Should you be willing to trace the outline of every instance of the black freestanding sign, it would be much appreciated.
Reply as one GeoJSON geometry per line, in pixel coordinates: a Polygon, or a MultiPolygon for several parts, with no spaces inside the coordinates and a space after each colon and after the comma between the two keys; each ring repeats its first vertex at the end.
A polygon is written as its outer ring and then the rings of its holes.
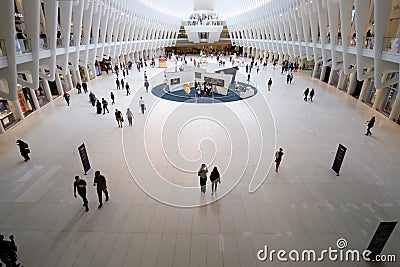
{"type": "Polygon", "coordinates": [[[368,250],[372,252],[372,253],[369,257],[370,259],[374,259],[375,257],[381,253],[384,247],[395,227],[397,223],[397,221],[393,221],[395,222],[381,222],[378,227],[367,249],[368,250]]]}
{"type": "Polygon", "coordinates": [[[339,172],[345,155],[347,148],[340,144],[339,145],[333,164],[332,169],[336,172],[337,176],[339,176],[339,172]]]}
{"type": "Polygon", "coordinates": [[[86,176],[88,169],[89,171],[91,167],[89,161],[86,149],[84,144],[82,144],[78,149],[80,155],[84,170],[85,173],[84,173],[86,176]]]}

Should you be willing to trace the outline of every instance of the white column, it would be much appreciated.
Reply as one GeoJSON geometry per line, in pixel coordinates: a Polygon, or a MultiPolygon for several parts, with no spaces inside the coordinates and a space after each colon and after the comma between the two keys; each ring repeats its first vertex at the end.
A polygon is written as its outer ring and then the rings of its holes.
{"type": "Polygon", "coordinates": [[[78,70],[73,70],[73,74],[76,82],[81,83],[82,83],[82,80],[80,75],[80,71],[78,70]]]}
{"type": "Polygon", "coordinates": [[[51,102],[53,102],[53,98],[51,92],[48,82],[48,80],[44,79],[42,79],[42,84],[43,82],[44,89],[46,96],[47,99],[51,102]]]}
{"type": "Polygon", "coordinates": [[[58,73],[56,73],[55,78],[56,83],[59,95],[62,96],[63,96],[64,92],[64,89],[63,89],[61,81],[58,73]]]}
{"type": "Polygon", "coordinates": [[[389,119],[392,120],[397,120],[398,116],[399,118],[400,110],[400,93],[398,93],[396,98],[395,101],[394,106],[393,104],[392,110],[389,116],[389,119]]]}
{"type": "Polygon", "coordinates": [[[31,94],[32,100],[33,98],[33,103],[35,107],[36,110],[40,109],[39,101],[38,101],[35,90],[30,88],[29,89],[31,94]]]}
{"type": "Polygon", "coordinates": [[[326,72],[327,67],[326,66],[322,66],[321,74],[320,75],[319,79],[322,80],[324,79],[326,72]]]}
{"type": "MultiPolygon", "coordinates": [[[[350,95],[354,92],[354,90],[357,80],[357,73],[355,72],[350,76],[350,80],[349,85],[347,89],[347,94],[351,94],[350,95]]],[[[364,82],[365,84],[365,81],[364,82]]]]}
{"type": "Polygon", "coordinates": [[[339,73],[339,80],[337,85],[337,89],[343,89],[343,85],[345,78],[344,72],[342,68],[339,73]]]}
{"type": "Polygon", "coordinates": [[[19,103],[18,99],[16,100],[8,102],[12,105],[12,111],[16,113],[18,119],[19,118],[21,120],[25,119],[25,117],[23,113],[22,109],[19,103]]]}
{"type": "Polygon", "coordinates": [[[330,85],[332,81],[333,77],[335,73],[335,72],[332,68],[329,76],[328,83],[330,85]]]}
{"type": "Polygon", "coordinates": [[[84,79],[86,82],[90,81],[90,78],[88,66],[85,66],[83,67],[85,75],[84,79]]]}
{"type": "Polygon", "coordinates": [[[67,75],[64,76],[68,85],[68,86],[70,90],[74,88],[74,87],[71,76],[70,72],[68,71],[67,75]]]}
{"type": "Polygon", "coordinates": [[[6,133],[5,132],[5,130],[2,123],[0,121],[0,134],[6,133]]]}
{"type": "MultiPolygon", "coordinates": [[[[368,77],[366,80],[365,78],[363,85],[358,99],[362,101],[364,100],[365,96],[366,92],[367,93],[369,82],[370,79],[368,77]]],[[[367,73],[370,73],[372,71],[372,67],[371,67],[367,69],[367,73]]]]}
{"type": "Polygon", "coordinates": [[[374,103],[372,107],[372,108],[376,110],[380,110],[382,109],[384,97],[386,93],[389,88],[385,87],[384,88],[378,89],[377,90],[376,95],[376,99],[375,97],[374,103]]]}

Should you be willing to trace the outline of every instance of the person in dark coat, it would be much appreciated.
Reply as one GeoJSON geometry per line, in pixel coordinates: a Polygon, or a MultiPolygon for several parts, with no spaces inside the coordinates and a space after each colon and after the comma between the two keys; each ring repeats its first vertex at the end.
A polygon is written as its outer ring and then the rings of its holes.
{"type": "Polygon", "coordinates": [[[17,247],[14,240],[14,236],[12,235],[8,236],[10,240],[4,240],[4,235],[0,234],[0,266],[2,266],[1,263],[2,262],[7,266],[21,266],[21,264],[17,262],[18,258],[17,253],[17,247]]]}
{"type": "Polygon", "coordinates": [[[216,194],[217,188],[217,184],[220,183],[221,183],[219,171],[218,171],[217,167],[214,167],[210,175],[210,179],[212,183],[212,195],[213,195],[215,191],[216,194]]]}
{"type": "Polygon", "coordinates": [[[308,101],[309,87],[308,89],[307,87],[303,94],[304,96],[304,101],[308,102],[306,101],[308,101]]]}
{"type": "Polygon", "coordinates": [[[205,164],[202,164],[201,167],[198,172],[198,177],[199,175],[200,179],[201,192],[204,193],[206,192],[206,187],[207,177],[208,169],[205,164]]]}
{"type": "MultiPolygon", "coordinates": [[[[149,83],[147,80],[144,82],[144,85],[146,89],[146,93],[148,93],[149,83]]],[[[196,86],[195,85],[195,87],[196,87],[196,86]]]]}
{"type": "Polygon", "coordinates": [[[110,97],[112,101],[112,103],[110,104],[115,104],[115,97],[113,93],[113,92],[110,93],[110,97]]]}
{"type": "Polygon", "coordinates": [[[96,98],[94,93],[92,92],[90,92],[89,95],[89,99],[93,107],[94,105],[95,107],[96,102],[96,98]]]}
{"type": "Polygon", "coordinates": [[[98,99],[96,102],[97,114],[101,114],[102,112],[102,105],[100,101],[98,99]]]}
{"type": "Polygon", "coordinates": [[[109,201],[109,196],[106,183],[106,178],[102,175],[101,175],[100,171],[96,171],[95,174],[94,181],[93,185],[96,186],[97,183],[97,191],[99,202],[100,203],[98,207],[99,209],[101,208],[103,204],[102,199],[102,195],[103,191],[106,197],[106,202],[109,201]]]}
{"type": "Polygon", "coordinates": [[[66,101],[68,106],[70,105],[70,94],[66,92],[65,92],[63,96],[64,96],[65,100],[66,101]]]}
{"type": "Polygon", "coordinates": [[[279,150],[275,152],[275,156],[276,168],[276,172],[278,172],[279,167],[282,160],[283,154],[284,156],[283,149],[281,148],[279,148],[279,150]]]}
{"type": "Polygon", "coordinates": [[[83,88],[85,95],[88,91],[88,87],[86,82],[84,82],[82,84],[82,88],[83,88]]]}
{"type": "Polygon", "coordinates": [[[313,98],[315,94],[314,89],[311,89],[310,93],[309,94],[309,98],[311,102],[313,102],[313,98]]]}
{"type": "Polygon", "coordinates": [[[31,160],[30,159],[29,155],[30,151],[28,144],[23,141],[18,139],[16,142],[16,143],[19,147],[21,156],[24,157],[25,161],[31,160]]]}
{"type": "Polygon", "coordinates": [[[288,72],[286,80],[288,85],[289,82],[290,80],[290,74],[288,72]]]}
{"type": "Polygon", "coordinates": [[[366,135],[369,136],[372,134],[370,130],[371,130],[371,127],[372,129],[375,123],[375,117],[373,117],[368,121],[367,122],[367,130],[366,135]]]}
{"type": "Polygon", "coordinates": [[[117,77],[116,82],[117,90],[121,89],[120,88],[120,82],[118,78],[117,77]]]}
{"type": "Polygon", "coordinates": [[[268,82],[268,91],[270,91],[272,84],[272,78],[270,78],[268,82]]]}
{"type": "Polygon", "coordinates": [[[108,107],[108,103],[103,97],[102,99],[103,113],[104,116],[105,114],[106,109],[108,114],[109,112],[108,107]]]}
{"type": "Polygon", "coordinates": [[[77,82],[76,88],[78,92],[79,95],[81,92],[81,90],[82,86],[78,83],[77,82]]]}
{"type": "Polygon", "coordinates": [[[88,205],[88,201],[86,195],[86,188],[87,184],[85,180],[80,178],[79,176],[75,176],[74,187],[74,195],[75,199],[77,197],[76,192],[77,190],[78,192],[83,201],[83,205],[88,213],[89,210],[88,205]]]}

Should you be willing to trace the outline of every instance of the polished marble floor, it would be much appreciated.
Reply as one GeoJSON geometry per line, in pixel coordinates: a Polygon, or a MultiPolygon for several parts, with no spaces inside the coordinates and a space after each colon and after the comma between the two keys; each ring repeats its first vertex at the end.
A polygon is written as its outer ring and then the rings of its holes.
{"type": "MultiPolygon", "coordinates": [[[[104,75],[90,82],[89,87],[97,96],[109,99],[110,90],[116,95],[116,105],[109,105],[110,114],[98,115],[85,94],[72,93],[71,106],[67,106],[63,98],[59,98],[28,117],[0,137],[0,232],[6,235],[14,234],[19,248],[19,257],[24,266],[241,266],[370,266],[365,262],[286,262],[257,260],[257,252],[262,248],[292,250],[336,248],[338,238],[347,239],[349,249],[365,250],[380,221],[398,220],[400,215],[400,126],[390,121],[386,117],[342,92],[310,77],[310,72],[294,73],[293,83],[289,86],[279,71],[268,65],[267,70],[253,71],[251,81],[260,89],[257,95],[245,101],[200,105],[160,100],[143,89],[143,72],[131,71],[127,78],[133,94],[126,96],[125,91],[115,90],[115,75],[104,75]],[[210,170],[217,165],[222,175],[217,194],[211,195],[210,183],[204,196],[200,192],[197,170],[205,162],[210,170]],[[96,192],[92,184],[95,169],[100,171],[107,177],[110,199],[99,211],[96,192]],[[88,182],[89,213],[84,212],[81,200],[73,197],[73,177],[78,174],[88,182]],[[113,113],[115,107],[125,112],[128,106],[134,111],[133,127],[118,128],[113,113]],[[330,168],[339,142],[349,148],[339,177],[330,168]],[[92,169],[84,177],[77,148],[82,142],[86,145],[92,169]],[[30,143],[32,159],[28,162],[23,161],[15,144],[17,138],[30,143]],[[285,153],[279,173],[271,169],[275,147],[282,147],[285,153]],[[302,92],[306,87],[315,88],[316,94],[314,103],[302,101],[302,92]],[[371,137],[365,136],[365,123],[372,115],[378,118],[371,137]],[[147,106],[145,114],[141,114],[138,101],[142,96],[147,106]],[[270,92],[265,87],[270,76],[274,81],[270,92]]],[[[383,251],[399,258],[400,234],[398,226],[383,251]]],[[[152,87],[163,81],[163,69],[146,68],[152,87]]],[[[245,81],[247,77],[242,66],[238,80],[245,81]]],[[[213,70],[219,68],[209,60],[210,64],[202,66],[213,70]]],[[[398,263],[385,263],[377,266],[397,266],[398,263]]]]}

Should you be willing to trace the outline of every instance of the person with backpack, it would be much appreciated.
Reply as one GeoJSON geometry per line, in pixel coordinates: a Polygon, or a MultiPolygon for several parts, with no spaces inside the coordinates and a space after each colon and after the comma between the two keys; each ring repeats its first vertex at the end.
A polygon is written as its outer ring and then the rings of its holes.
{"type": "Polygon", "coordinates": [[[68,106],[70,105],[70,94],[66,92],[65,92],[63,96],[64,96],[65,100],[66,101],[68,106]]]}
{"type": "Polygon", "coordinates": [[[30,159],[29,155],[30,151],[29,147],[27,143],[19,139],[16,142],[16,143],[19,147],[21,156],[25,159],[25,161],[31,160],[30,159]]]}

